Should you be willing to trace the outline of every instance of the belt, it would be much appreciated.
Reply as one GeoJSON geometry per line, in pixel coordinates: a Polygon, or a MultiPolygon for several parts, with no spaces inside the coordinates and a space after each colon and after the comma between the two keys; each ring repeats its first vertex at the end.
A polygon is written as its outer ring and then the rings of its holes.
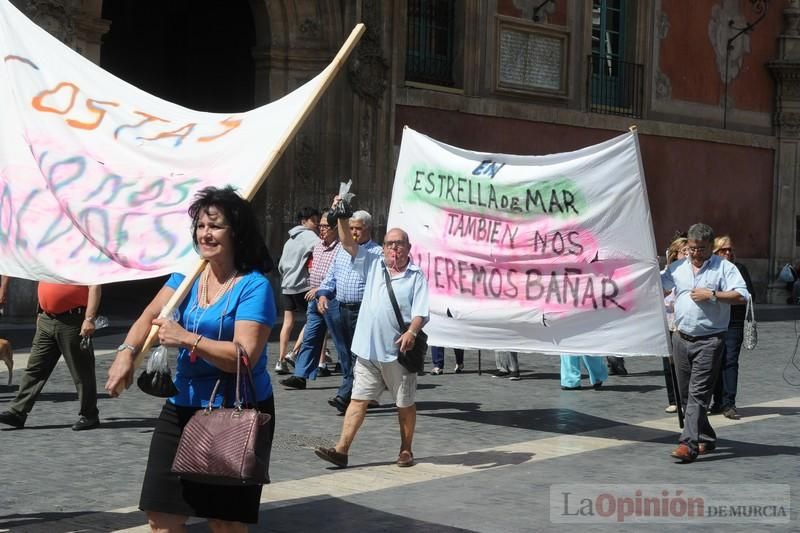
{"type": "Polygon", "coordinates": [[[357,302],[351,303],[340,302],[339,305],[344,308],[352,310],[356,310],[360,309],[361,302],[357,302]]]}
{"type": "Polygon", "coordinates": [[[684,333],[678,330],[678,335],[683,339],[690,342],[694,342],[707,339],[721,337],[724,333],[717,333],[708,335],[700,336],[691,336],[684,333]]]}
{"type": "Polygon", "coordinates": [[[86,307],[80,306],[82,307],[76,307],[68,310],[61,313],[50,313],[43,310],[42,311],[43,314],[50,318],[55,318],[67,315],[82,315],[86,312],[86,307]]]}

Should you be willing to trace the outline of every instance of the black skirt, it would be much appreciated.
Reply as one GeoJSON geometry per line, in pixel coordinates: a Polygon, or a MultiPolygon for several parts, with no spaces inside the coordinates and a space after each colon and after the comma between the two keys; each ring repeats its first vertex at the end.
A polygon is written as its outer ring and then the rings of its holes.
{"type": "MultiPolygon", "coordinates": [[[[177,406],[166,401],[156,424],[150,446],[149,455],[140,498],[139,507],[142,511],[157,512],[247,523],[257,523],[262,485],[225,486],[206,484],[183,480],[171,472],[171,468],[183,429],[198,408],[177,406]]],[[[258,403],[258,410],[273,416],[268,424],[271,444],[275,421],[274,396],[258,403]]]]}

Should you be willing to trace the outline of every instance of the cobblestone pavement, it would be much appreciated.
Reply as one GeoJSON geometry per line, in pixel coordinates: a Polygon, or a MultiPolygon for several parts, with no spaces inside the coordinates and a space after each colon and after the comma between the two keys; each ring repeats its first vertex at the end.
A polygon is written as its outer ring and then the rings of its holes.
{"type": "MultiPolygon", "coordinates": [[[[483,375],[477,374],[478,352],[467,351],[465,374],[452,374],[452,352],[447,350],[447,374],[419,377],[418,420],[414,449],[418,465],[404,470],[393,465],[400,442],[395,410],[387,403],[369,413],[351,451],[351,468],[337,472],[313,456],[313,446],[334,442],[343,421],[326,402],[338,386],[339,376],[317,379],[304,391],[284,390],[274,378],[278,426],[271,463],[272,484],[264,489],[260,523],[251,530],[282,532],[327,531],[389,532],[412,531],[434,532],[466,531],[499,532],[563,530],[600,531],[635,530],[684,531],[686,524],[556,523],[561,507],[551,513],[551,489],[554,484],[676,484],[690,492],[700,484],[721,484],[747,499],[768,484],[788,485],[791,490],[791,511],[782,524],[748,524],[743,520],[704,529],[797,531],[800,416],[800,366],[790,364],[799,339],[794,321],[760,324],[760,344],[754,352],[742,351],[738,401],[743,418],[734,422],[717,415],[711,418],[720,439],[717,451],[687,465],[676,464],[668,455],[677,440],[677,419],[664,413],[666,398],[661,362],[652,358],[627,358],[630,376],[611,376],[600,390],[560,391],[558,357],[521,354],[522,381],[490,377],[492,353],[482,354],[483,375]]],[[[3,487],[0,491],[0,530],[48,532],[129,530],[146,532],[144,515],[136,509],[149,440],[161,400],[143,394],[134,386],[119,400],[100,395],[102,425],[97,431],[73,432],[69,427],[76,420],[77,398],[65,364],[60,363],[45,388],[24,430],[0,430],[3,487]]],[[[94,342],[98,353],[97,374],[101,389],[116,346],[128,325],[115,320],[94,342]]],[[[29,325],[3,323],[0,334],[15,342],[17,367],[23,367],[33,330],[29,325]]],[[[15,394],[21,373],[16,369],[12,386],[0,385],[0,409],[4,409],[15,394]]],[[[206,531],[205,523],[191,522],[190,531],[206,531]]],[[[278,344],[270,343],[272,360],[278,344]]],[[[553,488],[556,504],[562,496],[553,488]]]]}

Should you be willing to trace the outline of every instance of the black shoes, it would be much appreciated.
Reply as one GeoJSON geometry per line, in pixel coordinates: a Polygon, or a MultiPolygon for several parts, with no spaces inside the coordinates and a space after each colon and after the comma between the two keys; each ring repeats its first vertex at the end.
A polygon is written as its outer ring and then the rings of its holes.
{"type": "Polygon", "coordinates": [[[722,410],[722,413],[726,418],[735,420],[740,418],[740,417],[735,406],[729,406],[722,410]]]}
{"type": "Polygon", "coordinates": [[[74,431],[79,431],[88,430],[96,428],[100,425],[99,418],[88,418],[84,416],[80,416],[78,420],[73,424],[72,429],[74,431]]]}
{"type": "Polygon", "coordinates": [[[18,429],[24,428],[26,417],[17,414],[11,411],[5,411],[0,414],[0,423],[8,425],[18,429]]]}
{"type": "Polygon", "coordinates": [[[511,381],[518,381],[521,379],[520,374],[521,373],[517,370],[518,371],[511,372],[508,378],[511,381]]]}
{"type": "Polygon", "coordinates": [[[319,366],[317,370],[317,376],[320,377],[329,377],[332,375],[331,371],[326,367],[328,366],[319,366]]]}
{"type": "Polygon", "coordinates": [[[306,379],[295,376],[289,376],[291,377],[282,380],[278,383],[288,388],[301,390],[306,389],[306,379]]]}
{"type": "Polygon", "coordinates": [[[340,413],[344,414],[346,411],[350,400],[346,400],[337,395],[328,399],[328,404],[333,407],[337,409],[340,413]]]}
{"type": "Polygon", "coordinates": [[[597,382],[592,385],[592,386],[594,390],[600,390],[603,384],[602,380],[597,382]]]}
{"type": "Polygon", "coordinates": [[[508,377],[510,373],[508,371],[502,370],[497,370],[491,375],[494,377],[499,378],[503,378],[508,377]]]}
{"type": "MultiPolygon", "coordinates": [[[[0,414],[0,423],[9,425],[15,428],[20,429],[24,427],[26,420],[26,416],[21,416],[11,411],[6,411],[0,414]]],[[[77,431],[87,430],[95,428],[100,425],[98,417],[88,418],[84,416],[80,416],[78,420],[72,425],[72,430],[77,431]]]]}
{"type": "Polygon", "coordinates": [[[625,366],[623,357],[607,356],[608,370],[610,375],[628,375],[628,372],[625,366]]]}
{"type": "Polygon", "coordinates": [[[582,389],[581,385],[576,385],[578,386],[571,387],[561,386],[561,389],[567,391],[575,391],[580,390],[582,389]]]}

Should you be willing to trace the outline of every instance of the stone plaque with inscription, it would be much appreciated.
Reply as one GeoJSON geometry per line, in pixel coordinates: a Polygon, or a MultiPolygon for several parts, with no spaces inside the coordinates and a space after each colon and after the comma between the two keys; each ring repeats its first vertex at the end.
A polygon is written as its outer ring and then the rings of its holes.
{"type": "Polygon", "coordinates": [[[558,36],[500,26],[499,53],[498,86],[507,88],[530,91],[542,91],[565,92],[563,71],[564,67],[565,40],[558,36]]]}

